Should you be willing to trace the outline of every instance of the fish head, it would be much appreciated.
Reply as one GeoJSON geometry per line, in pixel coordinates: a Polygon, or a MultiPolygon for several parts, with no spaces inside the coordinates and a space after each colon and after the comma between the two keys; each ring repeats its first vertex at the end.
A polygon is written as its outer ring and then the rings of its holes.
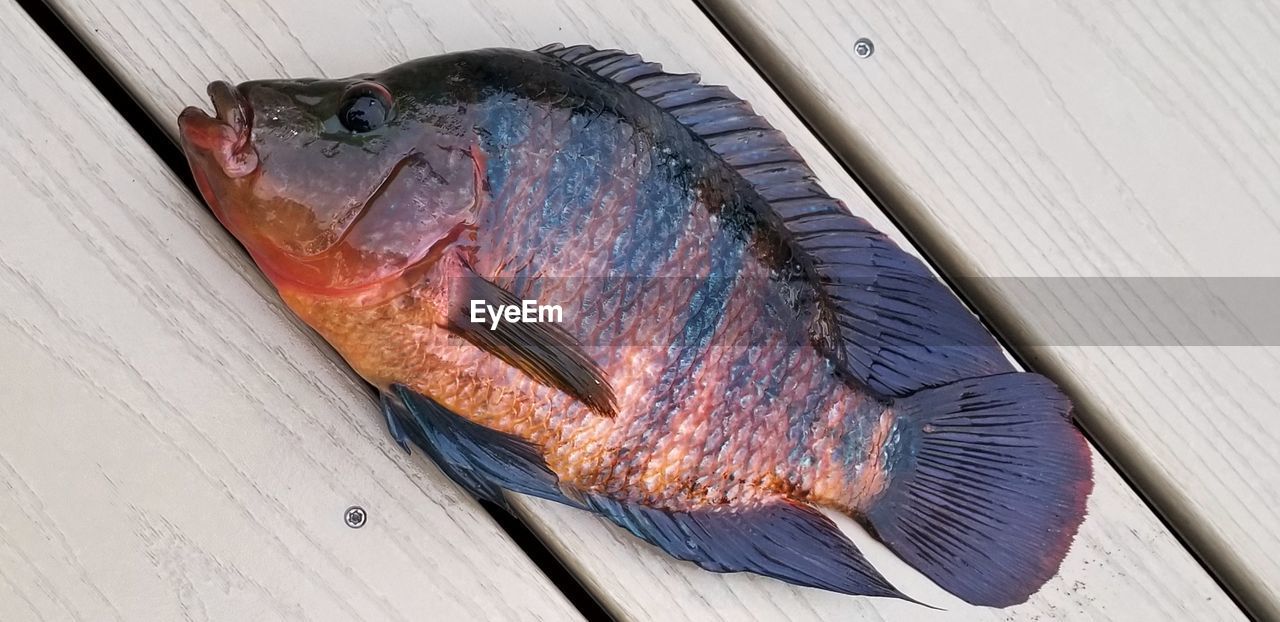
{"type": "Polygon", "coordinates": [[[473,221],[484,191],[483,156],[462,95],[450,90],[447,72],[424,72],[422,67],[402,66],[385,72],[341,79],[265,80],[233,85],[218,80],[207,87],[215,113],[189,106],[179,117],[181,142],[201,193],[223,225],[244,245],[276,288],[309,293],[336,294],[360,291],[393,280],[431,255],[431,250],[473,221]]]}

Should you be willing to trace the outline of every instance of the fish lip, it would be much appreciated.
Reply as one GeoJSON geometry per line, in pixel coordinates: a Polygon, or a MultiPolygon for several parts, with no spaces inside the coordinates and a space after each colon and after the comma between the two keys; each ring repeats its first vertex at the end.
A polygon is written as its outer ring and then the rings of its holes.
{"type": "Polygon", "coordinates": [[[248,142],[252,124],[252,109],[246,97],[228,82],[219,80],[210,83],[207,88],[207,93],[214,108],[217,118],[231,127],[237,136],[236,148],[241,147],[248,142]]]}
{"type": "Polygon", "coordinates": [[[257,168],[258,160],[257,154],[251,143],[253,111],[248,99],[241,90],[224,81],[219,80],[208,84],[207,92],[214,111],[213,115],[198,107],[192,106],[185,108],[178,117],[178,124],[184,147],[190,156],[199,153],[208,154],[227,176],[234,179],[246,176],[257,168]]]}

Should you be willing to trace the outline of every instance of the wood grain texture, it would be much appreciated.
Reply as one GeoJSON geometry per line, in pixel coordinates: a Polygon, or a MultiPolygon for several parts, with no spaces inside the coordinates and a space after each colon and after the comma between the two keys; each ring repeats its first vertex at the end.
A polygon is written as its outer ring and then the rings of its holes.
{"type": "Polygon", "coordinates": [[[16,5],[0,1],[0,111],[0,261],[0,620],[420,620],[425,610],[449,619],[578,619],[577,611],[482,509],[437,473],[410,464],[386,443],[366,389],[307,340],[220,226],[16,5]],[[344,509],[353,503],[366,507],[371,519],[358,531],[343,524],[344,509]]]}
{"type": "Polygon", "coordinates": [[[960,276],[985,313],[1036,365],[1070,387],[1087,427],[1257,614],[1280,619],[1280,455],[1280,343],[1275,311],[1280,299],[1280,138],[1280,5],[1245,0],[1208,3],[1150,0],[1065,2],[963,1],[708,0],[707,5],[857,172],[861,173],[948,272],[960,276]],[[852,42],[865,35],[876,43],[874,56],[862,60],[852,53],[852,42]]]}
{"type": "MultiPolygon", "coordinates": [[[[584,0],[517,2],[453,1],[346,2],[337,0],[246,0],[234,3],[144,0],[58,0],[53,4],[113,69],[153,115],[167,126],[183,106],[204,101],[204,85],[210,80],[315,75],[350,75],[437,52],[488,46],[534,47],[551,41],[582,42],[633,49],[677,71],[699,70],[709,82],[728,84],[787,134],[819,173],[828,189],[901,242],[901,235],[693,3],[681,0],[601,4],[584,0]]],[[[1027,604],[1007,611],[967,607],[902,572],[901,564],[885,572],[907,591],[948,607],[948,611],[929,611],[906,603],[848,597],[797,588],[750,575],[717,575],[674,561],[594,517],[549,503],[526,501],[519,504],[526,518],[592,588],[603,603],[622,618],[643,620],[906,619],[1211,619],[1240,617],[1228,599],[1101,459],[1097,458],[1098,483],[1082,533],[1059,575],[1027,604]]],[[[874,562],[890,564],[892,556],[877,547],[867,547],[874,562]]]]}

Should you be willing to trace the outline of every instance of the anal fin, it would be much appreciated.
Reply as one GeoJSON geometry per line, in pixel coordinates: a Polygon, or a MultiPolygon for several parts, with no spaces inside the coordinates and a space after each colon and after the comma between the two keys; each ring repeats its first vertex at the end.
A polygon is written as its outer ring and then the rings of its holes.
{"type": "Polygon", "coordinates": [[[447,475],[474,496],[509,509],[503,489],[539,497],[598,513],[674,557],[715,572],[750,572],[798,585],[853,595],[892,597],[917,602],[898,591],[871,566],[854,544],[829,519],[811,507],[782,497],[747,507],[723,506],[683,511],[673,511],[562,487],[556,474],[546,465],[540,448],[520,438],[473,423],[430,398],[398,384],[382,395],[384,412],[412,442],[422,448],[447,475]]]}
{"type": "Polygon", "coordinates": [[[751,507],[726,507],[680,511],[668,511],[595,494],[583,497],[587,505],[638,537],[662,549],[672,556],[715,572],[751,572],[798,585],[854,595],[893,597],[916,602],[901,593],[873,568],[856,547],[829,519],[811,507],[782,498],[751,507]]]}
{"type": "Polygon", "coordinates": [[[382,397],[383,407],[389,418],[397,419],[407,438],[422,449],[449,477],[477,498],[510,509],[502,493],[503,489],[551,500],[577,507],[583,506],[569,497],[560,489],[558,476],[545,464],[540,448],[520,438],[472,422],[452,412],[437,402],[402,385],[392,385],[392,394],[384,393],[382,397]]]}

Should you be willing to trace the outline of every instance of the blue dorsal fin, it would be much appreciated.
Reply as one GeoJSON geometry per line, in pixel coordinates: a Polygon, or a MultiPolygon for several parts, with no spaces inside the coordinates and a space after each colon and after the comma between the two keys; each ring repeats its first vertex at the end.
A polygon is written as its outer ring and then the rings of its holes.
{"type": "Polygon", "coordinates": [[[970,311],[923,264],[823,190],[811,170],[783,135],[725,87],[701,84],[698,74],[666,74],[660,65],[621,51],[552,44],[536,50],[626,87],[670,114],[736,171],[759,198],[758,207],[763,219],[777,230],[782,243],[817,291],[819,310],[815,339],[844,372],[881,395],[899,396],[962,379],[1014,371],[991,335],[970,311]]]}

